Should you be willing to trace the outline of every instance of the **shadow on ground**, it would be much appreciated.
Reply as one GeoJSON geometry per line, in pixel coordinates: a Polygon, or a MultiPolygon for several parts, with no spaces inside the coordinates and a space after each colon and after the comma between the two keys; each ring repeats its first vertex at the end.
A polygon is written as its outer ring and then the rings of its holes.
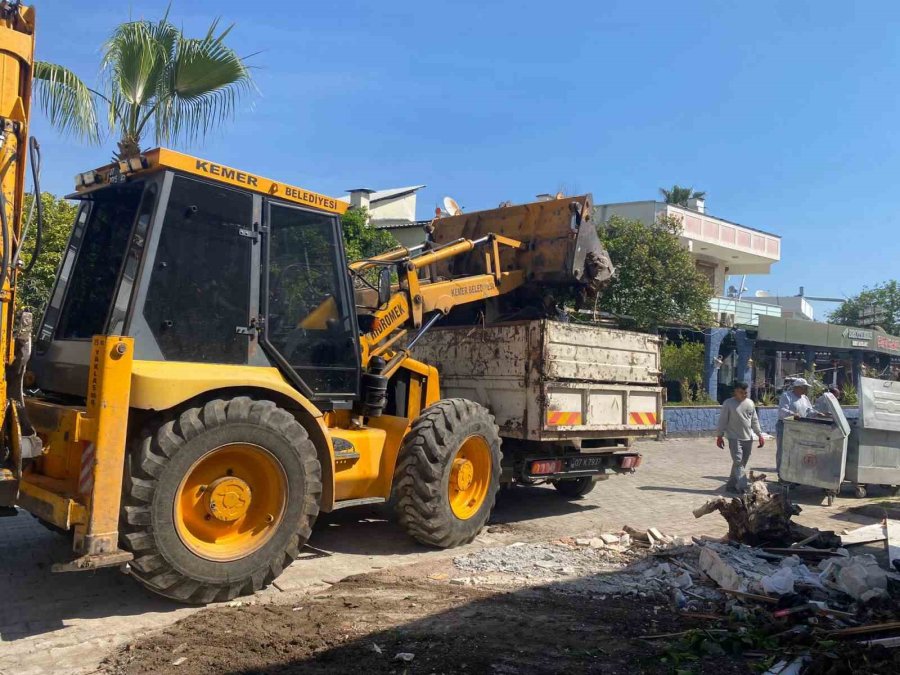
{"type": "MultiPolygon", "coordinates": [[[[69,560],[72,556],[69,540],[63,536],[46,530],[27,513],[21,511],[18,517],[0,520],[0,533],[5,546],[0,559],[0,595],[5,612],[0,621],[0,640],[12,641],[61,629],[71,620],[171,612],[185,606],[151,594],[116,567],[87,572],[56,574],[50,572],[52,564],[69,560]],[[4,527],[15,527],[16,532],[3,533],[4,527]],[[52,598],[52,606],[48,608],[48,598],[52,598]]],[[[387,517],[386,509],[362,506],[320,515],[309,544],[294,565],[319,564],[315,559],[334,553],[368,556],[390,556],[416,554],[430,549],[416,542],[387,517]]],[[[505,492],[499,498],[491,520],[491,524],[514,525],[518,522],[598,509],[596,505],[563,499],[555,490],[538,487],[528,487],[505,492]]]]}
{"type": "Polygon", "coordinates": [[[21,511],[17,517],[0,520],[0,533],[4,534],[4,545],[0,559],[0,595],[4,612],[0,618],[0,640],[12,641],[65,628],[67,619],[115,616],[131,616],[154,612],[167,612],[180,607],[168,601],[152,595],[115,567],[86,572],[55,574],[50,571],[53,563],[71,560],[71,541],[65,536],[46,530],[26,512],[21,511]],[[15,537],[1,531],[5,528],[15,528],[15,537]],[[52,608],[48,608],[47,598],[53,598],[52,608]]]}
{"type": "MultiPolygon", "coordinates": [[[[346,508],[320,515],[310,541],[311,545],[326,552],[361,555],[406,555],[418,553],[431,549],[416,542],[397,526],[385,505],[346,508]]],[[[537,486],[500,491],[489,525],[515,525],[523,522],[596,510],[599,506],[580,500],[567,500],[553,489],[537,486]]]]}

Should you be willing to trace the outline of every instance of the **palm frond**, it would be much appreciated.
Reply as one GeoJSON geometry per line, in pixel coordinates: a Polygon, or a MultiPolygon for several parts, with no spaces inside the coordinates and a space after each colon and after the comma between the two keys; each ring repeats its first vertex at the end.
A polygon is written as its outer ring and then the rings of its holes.
{"type": "Polygon", "coordinates": [[[60,65],[36,60],[33,68],[34,88],[39,106],[52,125],[64,134],[71,134],[89,143],[99,143],[101,136],[95,106],[95,95],[80,78],[70,70],[60,65]]]}
{"type": "Polygon", "coordinates": [[[232,25],[216,36],[218,21],[214,21],[204,38],[179,38],[175,46],[174,56],[168,67],[168,76],[160,82],[162,89],[157,93],[158,103],[155,122],[157,142],[164,143],[175,139],[194,140],[203,136],[213,128],[232,118],[240,97],[253,90],[254,86],[247,63],[233,50],[223,43],[232,25]]]}

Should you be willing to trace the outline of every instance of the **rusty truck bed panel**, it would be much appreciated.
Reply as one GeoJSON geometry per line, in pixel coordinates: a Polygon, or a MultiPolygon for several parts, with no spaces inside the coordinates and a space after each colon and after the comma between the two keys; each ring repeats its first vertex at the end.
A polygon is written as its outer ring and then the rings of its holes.
{"type": "Polygon", "coordinates": [[[641,333],[591,326],[545,321],[541,323],[543,327],[543,345],[544,355],[540,363],[542,373],[547,379],[630,384],[658,384],[660,372],[658,337],[641,333]]]}
{"type": "Polygon", "coordinates": [[[567,439],[636,436],[654,434],[662,428],[662,390],[658,384],[659,364],[659,339],[650,335],[601,327],[569,324],[546,320],[503,323],[485,327],[433,328],[415,347],[416,356],[436,366],[441,374],[441,385],[445,396],[468,398],[482,403],[494,414],[503,436],[528,440],[551,441],[567,439]]]}

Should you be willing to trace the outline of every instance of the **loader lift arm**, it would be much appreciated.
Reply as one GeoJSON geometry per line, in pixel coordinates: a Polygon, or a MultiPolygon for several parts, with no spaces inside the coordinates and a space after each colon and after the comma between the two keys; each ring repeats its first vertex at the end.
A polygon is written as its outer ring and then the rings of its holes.
{"type": "Polygon", "coordinates": [[[364,368],[372,357],[390,357],[382,374],[389,378],[409,355],[415,336],[404,349],[394,350],[394,346],[407,335],[410,328],[419,330],[419,336],[438,319],[450,312],[453,307],[497,296],[520,287],[525,281],[524,270],[501,271],[500,262],[500,247],[519,249],[524,247],[523,242],[492,233],[475,240],[462,238],[425,252],[421,246],[413,249],[400,248],[372,258],[350,263],[352,273],[359,274],[377,267],[386,271],[395,267],[399,280],[388,299],[379,298],[379,307],[372,313],[370,328],[360,336],[364,368]],[[478,248],[484,248],[484,273],[446,280],[422,280],[419,273],[443,260],[471,252],[478,248]]]}

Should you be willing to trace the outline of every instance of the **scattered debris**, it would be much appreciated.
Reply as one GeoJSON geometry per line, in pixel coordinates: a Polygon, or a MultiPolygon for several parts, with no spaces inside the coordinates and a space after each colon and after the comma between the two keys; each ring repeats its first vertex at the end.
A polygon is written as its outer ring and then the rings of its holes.
{"type": "Polygon", "coordinates": [[[892,568],[900,572],[900,521],[886,519],[885,521],[887,558],[888,562],[888,569],[892,568]]]}
{"type": "Polygon", "coordinates": [[[885,540],[887,537],[886,529],[883,523],[878,523],[866,526],[843,532],[841,535],[841,546],[848,546],[860,544],[872,543],[885,540]]]}
{"type": "Polygon", "coordinates": [[[415,657],[415,653],[404,652],[400,652],[395,655],[394,660],[409,663],[413,661],[415,657]]]}
{"type": "Polygon", "coordinates": [[[172,663],[173,666],[180,666],[186,662],[188,660],[187,657],[180,657],[175,660],[172,663]]]}
{"type": "Polygon", "coordinates": [[[841,591],[854,598],[866,602],[879,597],[887,597],[887,576],[884,570],[879,567],[874,557],[868,554],[845,558],[831,558],[824,563],[820,577],[826,586],[841,591]]]}

